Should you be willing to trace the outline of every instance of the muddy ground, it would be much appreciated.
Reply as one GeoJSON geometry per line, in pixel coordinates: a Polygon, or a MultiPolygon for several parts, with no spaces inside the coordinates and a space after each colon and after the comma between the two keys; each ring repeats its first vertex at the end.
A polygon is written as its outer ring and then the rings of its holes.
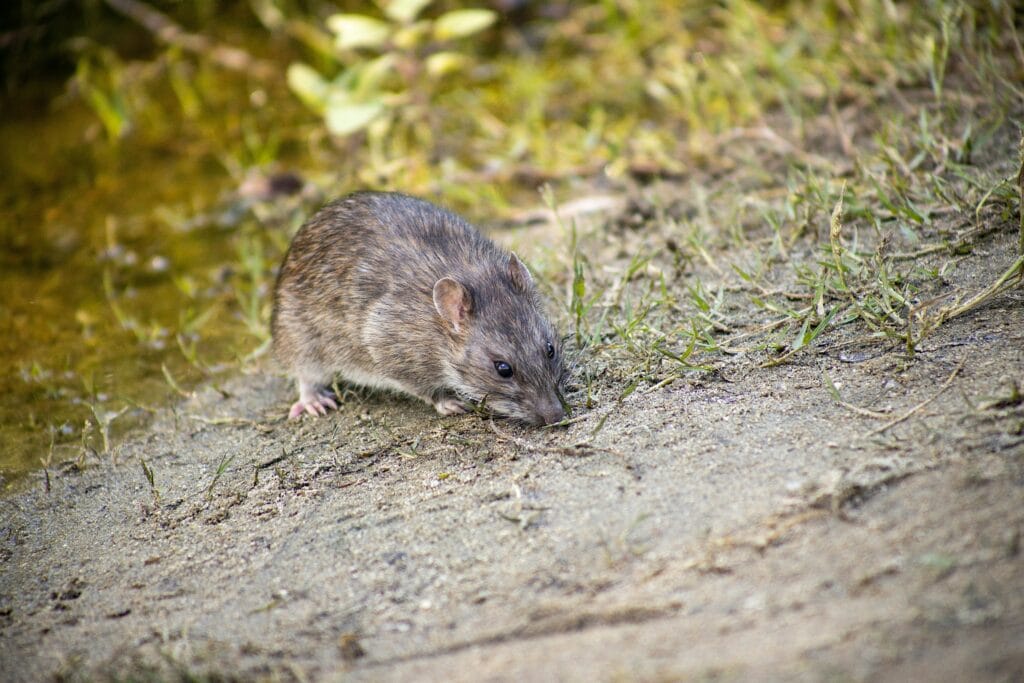
{"type": "MultiPolygon", "coordinates": [[[[596,378],[594,407],[578,406],[577,419],[566,428],[535,430],[473,416],[442,418],[409,399],[353,392],[340,411],[321,419],[283,420],[293,388],[269,367],[199,391],[90,468],[63,467],[0,503],[0,679],[192,677],[303,680],[1022,680],[1024,676],[1024,411],[1012,385],[1024,386],[1024,293],[1019,288],[941,327],[912,357],[885,344],[847,346],[839,333],[778,367],[764,367],[740,353],[717,373],[693,373],[669,384],[644,384],[623,398],[622,384],[596,378]],[[848,405],[837,404],[822,380],[826,372],[848,405]],[[153,472],[152,488],[140,461],[153,472]]],[[[949,273],[948,286],[978,289],[1012,262],[1017,237],[1010,224],[976,245],[974,257],[949,273]]]]}

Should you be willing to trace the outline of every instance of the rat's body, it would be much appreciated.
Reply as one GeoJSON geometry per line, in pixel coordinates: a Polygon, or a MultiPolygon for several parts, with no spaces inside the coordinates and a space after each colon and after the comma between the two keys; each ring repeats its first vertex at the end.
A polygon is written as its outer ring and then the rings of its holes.
{"type": "Polygon", "coordinates": [[[542,310],[531,277],[520,261],[488,240],[458,216],[424,201],[400,194],[363,192],[351,195],[325,206],[298,231],[285,258],[275,288],[272,328],[275,356],[298,381],[299,397],[289,415],[322,414],[337,406],[328,389],[336,375],[352,383],[407,393],[432,404],[441,415],[463,412],[469,404],[482,402],[489,410],[533,424],[554,423],[565,417],[557,389],[562,376],[560,342],[542,310]]]}

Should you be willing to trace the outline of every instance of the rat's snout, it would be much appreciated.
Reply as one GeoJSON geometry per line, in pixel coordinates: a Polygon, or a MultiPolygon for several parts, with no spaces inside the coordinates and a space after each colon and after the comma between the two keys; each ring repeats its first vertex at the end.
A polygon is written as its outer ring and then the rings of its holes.
{"type": "Polygon", "coordinates": [[[556,398],[537,409],[539,421],[543,424],[554,424],[562,421],[565,417],[565,412],[560,402],[556,398]]]}

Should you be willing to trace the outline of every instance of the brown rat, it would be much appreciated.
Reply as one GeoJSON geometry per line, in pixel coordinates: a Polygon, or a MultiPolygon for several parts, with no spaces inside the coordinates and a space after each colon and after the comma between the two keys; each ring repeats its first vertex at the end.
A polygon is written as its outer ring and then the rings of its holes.
{"type": "Polygon", "coordinates": [[[285,257],[275,287],[272,327],[274,355],[298,381],[299,400],[290,408],[290,417],[322,414],[338,406],[328,389],[336,375],[354,384],[400,391],[430,403],[442,416],[466,411],[469,406],[482,403],[490,411],[532,424],[551,424],[564,419],[559,387],[564,373],[560,339],[543,311],[532,277],[516,255],[502,250],[456,214],[425,201],[397,193],[360,192],[328,204],[299,229],[285,257]]]}

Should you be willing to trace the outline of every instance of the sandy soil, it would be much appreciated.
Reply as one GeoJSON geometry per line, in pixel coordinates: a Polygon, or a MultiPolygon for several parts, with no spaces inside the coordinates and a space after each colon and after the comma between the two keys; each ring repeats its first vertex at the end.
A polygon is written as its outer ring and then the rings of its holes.
{"type": "MultiPolygon", "coordinates": [[[[290,383],[268,371],[241,376],[158,415],[149,429],[117,447],[112,461],[81,470],[68,466],[0,503],[0,681],[77,677],[407,680],[843,680],[1018,681],[1024,679],[1024,406],[1012,400],[1010,380],[1024,387],[1024,306],[1017,290],[939,329],[911,360],[883,346],[843,347],[841,334],[773,369],[736,357],[727,372],[689,376],[667,386],[642,386],[619,402],[617,380],[597,377],[595,407],[565,429],[535,430],[472,416],[441,418],[415,402],[379,394],[352,394],[339,412],[319,420],[282,421],[291,396],[290,383]],[[851,406],[838,405],[822,384],[825,371],[851,406]],[[156,492],[146,479],[140,460],[152,469],[156,492]]],[[[988,282],[1012,261],[1016,236],[1008,228],[984,240],[980,255],[950,275],[953,287],[988,282]]]]}

